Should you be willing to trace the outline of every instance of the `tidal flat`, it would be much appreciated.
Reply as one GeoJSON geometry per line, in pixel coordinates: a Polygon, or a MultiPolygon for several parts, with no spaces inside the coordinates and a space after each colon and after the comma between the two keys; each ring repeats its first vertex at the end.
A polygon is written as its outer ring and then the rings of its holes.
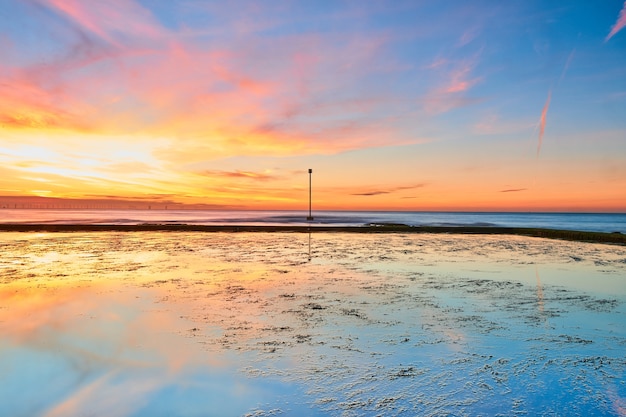
{"type": "Polygon", "coordinates": [[[378,416],[575,415],[626,416],[626,246],[504,235],[294,233],[105,232],[0,233],[0,416],[378,416]]]}

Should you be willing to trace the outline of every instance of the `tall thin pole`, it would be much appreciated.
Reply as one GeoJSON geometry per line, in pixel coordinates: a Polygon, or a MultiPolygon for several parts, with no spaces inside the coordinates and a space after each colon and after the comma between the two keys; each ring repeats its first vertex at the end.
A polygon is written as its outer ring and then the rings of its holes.
{"type": "Polygon", "coordinates": [[[307,221],[311,221],[315,219],[312,216],[312,169],[308,169],[309,177],[309,216],[307,217],[307,221]]]}

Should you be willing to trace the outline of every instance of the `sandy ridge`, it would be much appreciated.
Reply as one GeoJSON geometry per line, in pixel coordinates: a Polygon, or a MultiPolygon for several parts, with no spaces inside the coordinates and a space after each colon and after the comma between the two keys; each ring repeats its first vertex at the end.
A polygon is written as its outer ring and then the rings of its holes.
{"type": "Polygon", "coordinates": [[[470,226],[411,226],[400,224],[373,224],[362,226],[333,226],[313,225],[309,226],[295,225],[202,225],[145,223],[133,225],[91,224],[0,224],[0,232],[89,232],[106,231],[129,232],[160,231],[185,232],[293,232],[305,233],[326,232],[357,233],[436,233],[459,234],[502,235],[514,235],[575,241],[626,245],[626,235],[617,232],[610,233],[533,228],[492,227],[470,226]]]}

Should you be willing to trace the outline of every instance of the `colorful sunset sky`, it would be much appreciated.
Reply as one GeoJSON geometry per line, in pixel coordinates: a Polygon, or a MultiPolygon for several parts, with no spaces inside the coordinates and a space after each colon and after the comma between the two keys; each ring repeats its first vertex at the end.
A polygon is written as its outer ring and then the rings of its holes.
{"type": "Polygon", "coordinates": [[[626,212],[626,3],[622,0],[402,1],[279,0],[273,1],[145,0],[0,0],[0,199],[42,197],[72,200],[117,200],[166,204],[196,204],[225,209],[308,209],[308,168],[313,169],[313,203],[315,209],[384,210],[453,210],[626,212]]]}

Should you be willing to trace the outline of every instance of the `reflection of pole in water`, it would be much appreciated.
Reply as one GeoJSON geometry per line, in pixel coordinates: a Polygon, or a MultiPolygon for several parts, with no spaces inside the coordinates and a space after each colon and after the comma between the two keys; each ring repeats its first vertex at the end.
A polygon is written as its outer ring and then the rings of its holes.
{"type": "Polygon", "coordinates": [[[311,221],[315,219],[312,216],[312,169],[308,169],[309,177],[309,216],[307,217],[307,221],[311,221]]]}
{"type": "Polygon", "coordinates": [[[537,284],[537,300],[538,308],[539,312],[543,315],[544,311],[544,299],[543,290],[540,278],[538,272],[537,266],[535,264],[535,269],[537,284]]]}
{"type": "Polygon", "coordinates": [[[309,229],[308,238],[308,260],[310,263],[311,259],[311,233],[309,229]]]}

